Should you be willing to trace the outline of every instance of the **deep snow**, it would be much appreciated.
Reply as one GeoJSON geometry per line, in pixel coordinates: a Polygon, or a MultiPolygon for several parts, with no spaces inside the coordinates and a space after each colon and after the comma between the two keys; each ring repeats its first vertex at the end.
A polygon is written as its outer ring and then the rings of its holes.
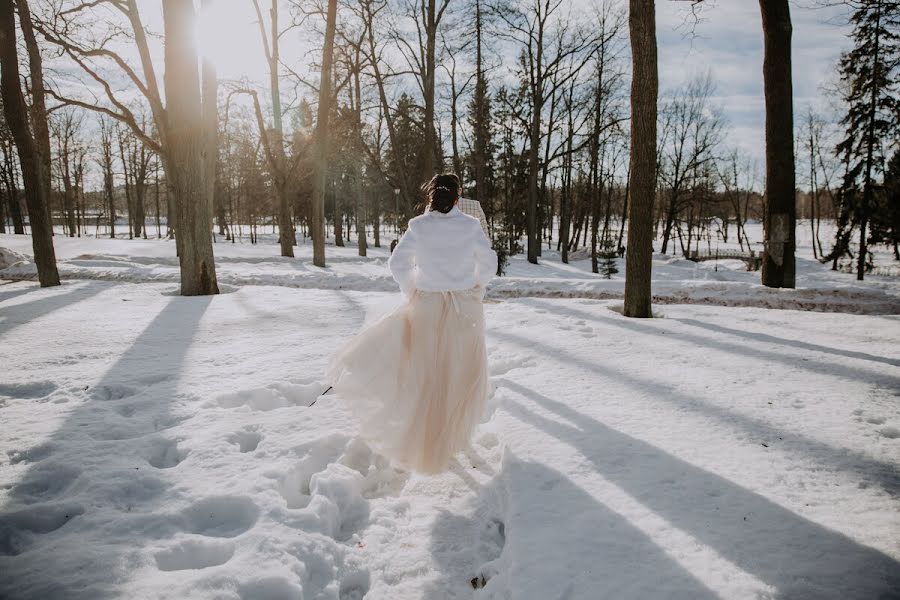
{"type": "MultiPolygon", "coordinates": [[[[333,264],[324,274],[301,260],[271,258],[275,246],[216,246],[226,293],[210,298],[179,298],[167,242],[56,240],[67,281],[49,290],[23,280],[0,288],[0,598],[485,599],[707,598],[900,599],[900,317],[896,309],[897,283],[887,278],[856,285],[851,275],[808,269],[817,309],[837,310],[852,290],[868,315],[766,309],[771,299],[752,284],[759,275],[727,270],[718,304],[753,304],[742,308],[701,304],[694,290],[717,273],[711,265],[662,264],[656,286],[688,287],[691,304],[660,304],[654,321],[625,320],[615,299],[540,297],[582,284],[582,296],[615,284],[588,275],[585,265],[511,265],[512,274],[532,297],[503,296],[501,279],[486,307],[493,397],[470,450],[443,476],[423,477],[394,469],[354,437],[354,424],[335,395],[317,398],[326,359],[363,322],[385,312],[399,297],[382,283],[384,251],[361,277],[354,249],[330,250],[333,264]],[[137,284],[117,275],[120,261],[132,270],[137,284]],[[351,289],[337,289],[331,277],[352,281],[351,289]]],[[[28,255],[18,236],[0,236],[0,245],[28,255]]]]}

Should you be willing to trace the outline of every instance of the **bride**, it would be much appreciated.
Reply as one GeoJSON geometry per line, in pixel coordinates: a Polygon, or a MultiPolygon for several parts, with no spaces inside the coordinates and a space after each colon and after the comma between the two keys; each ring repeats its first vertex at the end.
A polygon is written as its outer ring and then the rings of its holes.
{"type": "Polygon", "coordinates": [[[389,261],[390,270],[405,297],[402,306],[362,331],[333,358],[327,375],[335,393],[343,398],[361,423],[361,435],[376,449],[406,468],[425,473],[436,473],[446,469],[452,456],[467,446],[473,429],[482,415],[489,388],[485,343],[483,301],[485,288],[496,270],[497,258],[478,220],[461,212],[457,206],[460,196],[459,179],[453,173],[434,176],[424,187],[429,203],[425,214],[411,220],[389,261]]]}

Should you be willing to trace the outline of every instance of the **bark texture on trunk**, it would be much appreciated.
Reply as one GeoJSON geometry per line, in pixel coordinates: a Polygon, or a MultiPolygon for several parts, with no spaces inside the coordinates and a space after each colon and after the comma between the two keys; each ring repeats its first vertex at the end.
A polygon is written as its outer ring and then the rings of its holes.
{"type": "Polygon", "coordinates": [[[316,131],[315,148],[316,172],[314,182],[314,192],[312,200],[312,220],[310,227],[313,239],[313,264],[320,267],[325,267],[325,257],[324,246],[325,238],[324,215],[324,200],[326,183],[328,127],[332,90],[331,76],[336,25],[336,16],[337,0],[328,0],[326,23],[325,41],[323,52],[316,131]]]}
{"type": "Polygon", "coordinates": [[[167,189],[172,196],[176,211],[178,228],[176,244],[180,261],[181,281],[181,292],[184,296],[218,294],[212,245],[211,211],[204,179],[204,124],[201,94],[201,85],[193,34],[196,15],[192,0],[163,0],[165,36],[165,82],[167,129],[169,141],[167,167],[167,189]]]}
{"type": "Polygon", "coordinates": [[[429,181],[435,172],[434,158],[436,139],[434,125],[435,74],[435,51],[437,30],[436,15],[436,6],[437,0],[426,0],[426,21],[425,76],[423,93],[424,99],[424,155],[422,179],[423,182],[429,181]]]}
{"type": "Polygon", "coordinates": [[[43,200],[47,211],[50,212],[51,174],[51,153],[49,127],[46,107],[43,77],[42,58],[35,35],[27,0],[16,0],[17,7],[20,15],[20,24],[29,60],[29,68],[31,79],[32,105],[31,109],[32,127],[35,143],[38,152],[43,184],[42,188],[45,195],[43,200]]]}
{"type": "MultiPolygon", "coordinates": [[[[16,27],[13,0],[0,0],[0,93],[2,97],[4,114],[15,144],[20,161],[31,230],[34,256],[41,287],[60,285],[52,238],[52,229],[47,202],[49,189],[46,185],[40,152],[29,130],[27,108],[20,84],[16,43],[16,27]]],[[[29,19],[27,10],[22,13],[23,20],[29,19]]]]}
{"type": "Polygon", "coordinates": [[[782,288],[795,288],[795,233],[796,217],[795,194],[795,164],[793,142],[792,80],[791,65],[791,44],[792,28],[788,0],[760,0],[764,37],[765,52],[763,69],[765,92],[766,120],[766,176],[764,229],[765,233],[765,248],[762,266],[762,284],[769,287],[782,288]]]}
{"type": "MultiPolygon", "coordinates": [[[[215,65],[211,57],[203,56],[201,66],[201,82],[202,96],[201,105],[203,124],[203,144],[202,148],[203,162],[203,197],[211,218],[215,204],[216,176],[218,149],[217,76],[215,65]]],[[[202,0],[202,9],[211,9],[214,0],[202,0]]]]}
{"type": "Polygon", "coordinates": [[[655,7],[655,0],[630,0],[629,26],[632,51],[633,73],[631,92],[631,113],[630,198],[628,202],[628,231],[626,255],[626,278],[624,304],[624,314],[628,317],[648,318],[652,316],[651,303],[651,274],[652,262],[653,212],[656,177],[657,112],[658,76],[655,7]]]}

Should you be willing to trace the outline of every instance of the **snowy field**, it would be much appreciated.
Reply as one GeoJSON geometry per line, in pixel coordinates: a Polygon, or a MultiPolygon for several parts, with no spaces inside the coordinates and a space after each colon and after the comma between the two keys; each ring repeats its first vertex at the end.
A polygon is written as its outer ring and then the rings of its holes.
{"type": "MultiPolygon", "coordinates": [[[[312,267],[309,245],[298,248],[299,259],[278,259],[275,244],[216,244],[221,296],[179,298],[173,242],[57,238],[63,286],[43,290],[30,280],[28,262],[0,270],[0,364],[0,599],[139,598],[278,600],[367,600],[826,599],[899,599],[900,581],[900,282],[879,276],[861,283],[801,257],[797,290],[769,290],[758,287],[758,275],[728,261],[698,264],[658,255],[653,268],[658,320],[636,321],[621,317],[622,272],[607,281],[591,274],[588,260],[559,265],[550,253],[538,268],[514,258],[509,277],[496,280],[486,307],[493,396],[470,449],[442,476],[425,477],[396,470],[355,438],[353,421],[333,394],[317,399],[327,358],[349,335],[399,301],[386,269],[386,248],[359,259],[353,247],[329,249],[329,269],[312,267]]],[[[0,234],[6,260],[30,253],[30,238],[0,234]]]]}
{"type": "MultiPolygon", "coordinates": [[[[759,272],[749,272],[742,260],[724,260],[695,263],[674,255],[655,254],[653,268],[653,292],[655,304],[693,303],[877,314],[900,314],[900,275],[868,275],[863,283],[857,282],[853,273],[835,272],[813,259],[808,228],[802,222],[798,225],[797,290],[775,290],[759,285],[759,272]]],[[[395,292],[396,286],[387,268],[392,231],[382,234],[383,248],[374,248],[371,240],[367,258],[358,257],[355,237],[344,247],[328,246],[326,270],[312,265],[312,243],[308,240],[295,248],[296,259],[280,257],[275,233],[259,233],[260,244],[251,245],[245,236],[243,244],[220,241],[214,245],[218,280],[225,290],[250,285],[261,285],[334,290],[395,292]]],[[[136,240],[100,238],[68,238],[59,234],[54,239],[61,276],[65,279],[92,279],[133,282],[178,282],[179,272],[174,240],[136,240]]],[[[613,299],[624,296],[624,259],[617,262],[618,273],[608,281],[592,273],[588,249],[581,248],[570,255],[570,264],[561,263],[558,252],[544,247],[539,266],[531,265],[522,254],[511,257],[506,277],[494,280],[488,295],[495,299],[522,297],[613,299]]],[[[37,279],[34,265],[27,261],[12,265],[18,258],[0,255],[0,279],[37,279]]],[[[31,254],[31,237],[0,234],[0,247],[26,257],[31,254]]],[[[896,264],[887,248],[875,248],[878,272],[896,273],[896,264]]],[[[761,239],[762,231],[759,223],[746,226],[751,239],[761,239]]],[[[721,251],[738,250],[732,233],[731,243],[718,245],[721,251]]],[[[830,239],[832,229],[823,225],[822,239],[830,239]]],[[[716,246],[701,245],[701,250],[715,252],[716,246]]],[[[753,244],[757,254],[763,247],[758,243],[753,244]]]]}

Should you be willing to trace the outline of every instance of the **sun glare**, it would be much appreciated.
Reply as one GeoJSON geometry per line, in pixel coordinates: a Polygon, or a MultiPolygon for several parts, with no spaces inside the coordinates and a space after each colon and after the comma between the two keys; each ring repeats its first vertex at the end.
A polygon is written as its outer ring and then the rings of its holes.
{"type": "Polygon", "coordinates": [[[211,60],[215,66],[219,77],[236,79],[246,77],[254,78],[263,66],[262,53],[253,14],[245,10],[236,3],[219,1],[205,7],[198,13],[197,34],[197,45],[200,56],[211,60]]]}

